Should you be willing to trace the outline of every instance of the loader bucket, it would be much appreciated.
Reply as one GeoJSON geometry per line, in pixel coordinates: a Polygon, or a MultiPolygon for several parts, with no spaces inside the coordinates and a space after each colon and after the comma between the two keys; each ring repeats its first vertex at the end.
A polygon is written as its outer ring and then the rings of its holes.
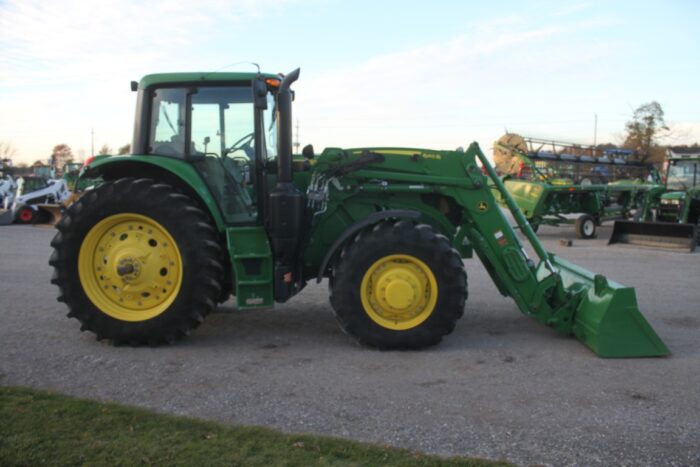
{"type": "Polygon", "coordinates": [[[696,226],[691,224],[686,224],[666,222],[646,222],[624,221],[616,221],[608,244],[629,244],[680,251],[694,252],[696,245],[696,226]]]}
{"type": "Polygon", "coordinates": [[[54,225],[58,223],[61,218],[62,214],[61,205],[55,204],[38,204],[37,206],[39,210],[37,218],[36,224],[45,224],[54,225]]]}
{"type": "Polygon", "coordinates": [[[0,209],[0,225],[8,225],[13,223],[14,221],[14,211],[11,209],[3,210],[5,209],[0,209]]]}
{"type": "Polygon", "coordinates": [[[552,257],[552,262],[559,272],[565,289],[572,291],[579,290],[583,297],[578,305],[574,316],[573,331],[574,335],[601,357],[617,358],[624,357],[646,357],[665,356],[671,353],[638,309],[635,290],[608,280],[603,276],[595,274],[557,257],[552,257]]]}

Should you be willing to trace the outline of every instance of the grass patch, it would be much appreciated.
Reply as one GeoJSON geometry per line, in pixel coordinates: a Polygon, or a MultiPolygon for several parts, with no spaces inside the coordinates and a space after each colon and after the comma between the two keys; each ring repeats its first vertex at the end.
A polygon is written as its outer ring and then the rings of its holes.
{"type": "Polygon", "coordinates": [[[308,466],[312,465],[355,466],[503,466],[510,464],[463,458],[440,458],[399,449],[333,438],[307,435],[289,435],[263,428],[232,426],[181,417],[162,415],[151,411],[109,403],[100,403],[26,388],[0,387],[0,465],[174,465],[308,466]]]}

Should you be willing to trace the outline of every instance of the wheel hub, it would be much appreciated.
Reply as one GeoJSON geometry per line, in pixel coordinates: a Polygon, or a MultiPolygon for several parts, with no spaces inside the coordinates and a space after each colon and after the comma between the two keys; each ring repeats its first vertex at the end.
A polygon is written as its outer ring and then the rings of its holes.
{"type": "Polygon", "coordinates": [[[127,321],[140,321],[152,318],[166,310],[177,296],[182,278],[182,263],[179,250],[167,230],[152,219],[141,215],[124,213],[108,217],[94,226],[85,237],[79,255],[79,271],[84,290],[92,302],[103,312],[115,318],[127,321]]]}
{"type": "Polygon", "coordinates": [[[408,269],[388,268],[387,272],[381,274],[377,282],[377,289],[376,297],[381,304],[391,309],[398,310],[405,310],[415,304],[422,288],[419,277],[408,269]]]}
{"type": "Polygon", "coordinates": [[[437,298],[437,286],[434,275],[427,265],[416,258],[406,255],[392,255],[383,258],[374,263],[366,272],[361,285],[361,296],[363,305],[370,318],[378,324],[389,329],[402,330],[414,327],[426,320],[433,311],[437,298]]]}
{"type": "Polygon", "coordinates": [[[33,216],[33,212],[32,212],[31,208],[26,208],[21,211],[19,215],[20,219],[24,222],[27,222],[31,220],[33,216]]]}
{"type": "Polygon", "coordinates": [[[121,277],[125,282],[130,283],[135,282],[138,278],[140,274],[141,270],[141,263],[137,260],[131,257],[127,257],[120,260],[116,268],[117,275],[121,277]]]}

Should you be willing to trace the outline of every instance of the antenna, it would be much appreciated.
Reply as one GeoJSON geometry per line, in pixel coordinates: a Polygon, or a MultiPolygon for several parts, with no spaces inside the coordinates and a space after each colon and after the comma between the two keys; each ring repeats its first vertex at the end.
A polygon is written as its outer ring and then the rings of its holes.
{"type": "Polygon", "coordinates": [[[598,118],[597,113],[595,113],[594,116],[594,141],[593,146],[597,146],[597,136],[598,118]]]}
{"type": "Polygon", "coordinates": [[[255,66],[257,70],[258,74],[260,74],[261,73],[259,64],[256,63],[251,61],[239,61],[241,62],[237,62],[229,64],[212,72],[213,73],[215,73],[223,70],[233,66],[244,64],[249,64],[255,66]]]}
{"type": "Polygon", "coordinates": [[[242,64],[247,64],[255,66],[259,76],[261,73],[259,64],[256,63],[251,61],[240,61],[242,62],[237,62],[229,64],[223,67],[218,69],[211,72],[205,73],[201,76],[201,79],[206,79],[206,77],[212,74],[217,72],[222,71],[230,67],[242,64]]]}

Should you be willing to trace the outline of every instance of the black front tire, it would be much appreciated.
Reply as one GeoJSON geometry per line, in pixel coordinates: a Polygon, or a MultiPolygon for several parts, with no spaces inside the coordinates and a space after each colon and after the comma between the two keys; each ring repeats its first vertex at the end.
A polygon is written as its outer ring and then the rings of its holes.
{"type": "Polygon", "coordinates": [[[58,231],[51,244],[54,248],[49,264],[55,268],[52,282],[59,287],[59,301],[65,302],[69,309],[68,316],[81,321],[81,329],[93,332],[98,340],[107,339],[116,344],[136,345],[170,343],[195,329],[215,307],[215,303],[220,294],[223,268],[221,262],[222,253],[217,234],[208,217],[190,198],[177,192],[172,186],[146,179],[126,178],[108,182],[88,192],[66,210],[57,226],[58,231]],[[181,286],[173,293],[174,299],[165,310],[155,316],[133,321],[119,319],[112,310],[102,309],[90,299],[80,276],[78,263],[82,245],[94,226],[111,216],[135,214],[151,220],[162,226],[173,239],[181,257],[181,286]]]}
{"type": "Polygon", "coordinates": [[[465,301],[467,297],[467,277],[461,257],[446,237],[438,234],[428,225],[415,225],[406,221],[386,222],[377,225],[374,229],[361,233],[343,249],[332,278],[330,300],[342,329],[362,344],[383,349],[419,349],[439,343],[443,337],[452,332],[458,319],[463,315],[465,301]],[[363,304],[363,280],[377,262],[395,255],[400,255],[416,259],[426,266],[434,277],[438,289],[430,292],[438,294],[435,304],[425,320],[404,330],[384,325],[370,315],[363,304]]]}

